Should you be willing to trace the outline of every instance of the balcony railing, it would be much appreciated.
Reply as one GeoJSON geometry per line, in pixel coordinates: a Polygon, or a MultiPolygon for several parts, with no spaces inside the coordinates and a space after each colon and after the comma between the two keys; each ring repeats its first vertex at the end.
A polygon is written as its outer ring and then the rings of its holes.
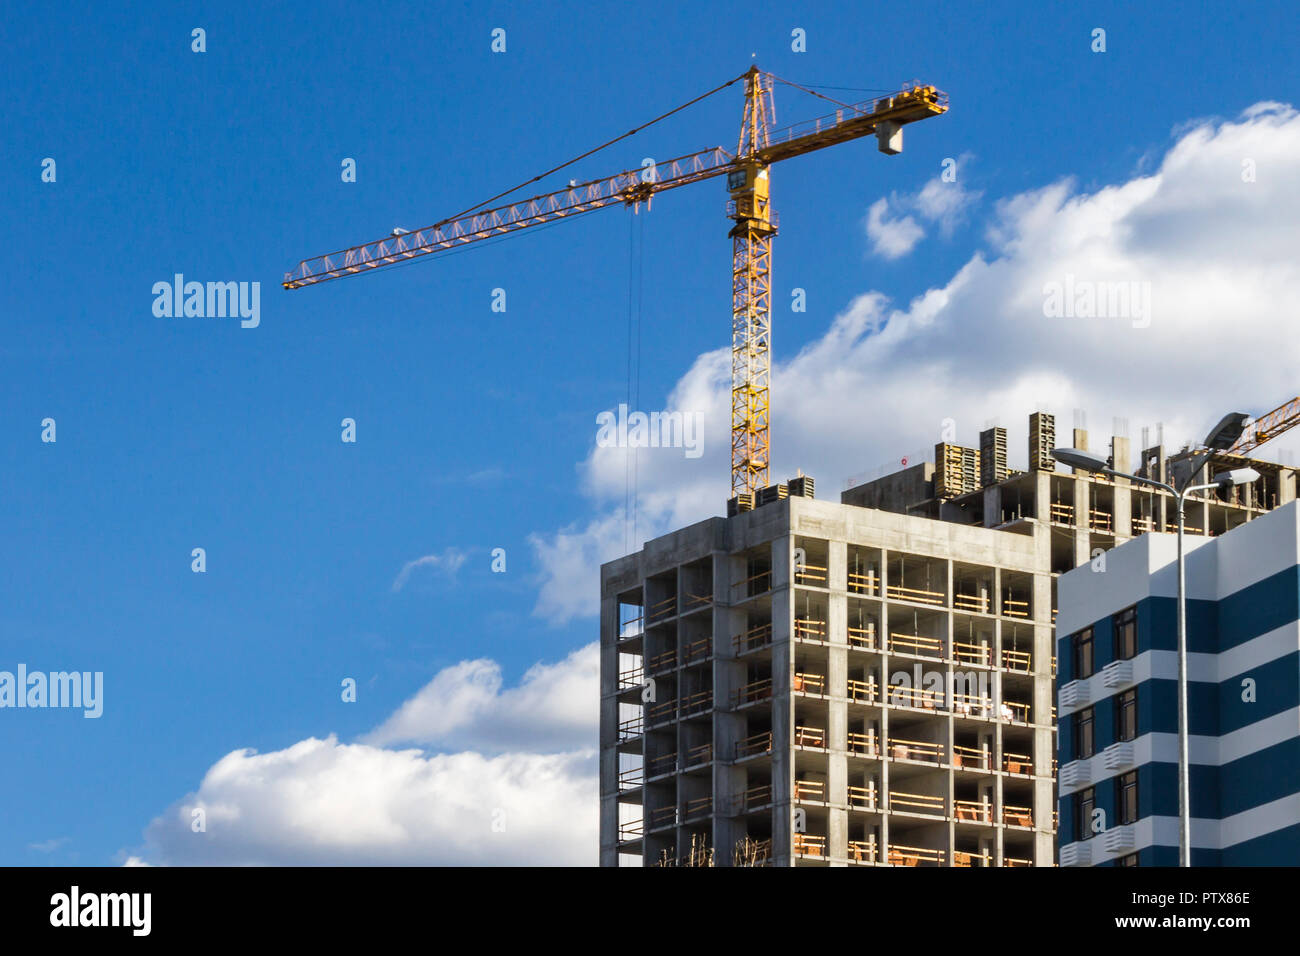
{"type": "Polygon", "coordinates": [[[674,805],[669,805],[651,810],[648,822],[651,830],[674,825],[677,820],[677,807],[674,805]]]}
{"type": "Polygon", "coordinates": [[[847,791],[849,808],[871,811],[877,810],[876,788],[872,787],[848,786],[847,791]]]}
{"type": "Polygon", "coordinates": [[[796,672],[792,679],[792,690],[797,693],[820,696],[826,695],[826,680],[824,675],[810,673],[796,672]]]}
{"type": "Polygon", "coordinates": [[[953,866],[966,868],[975,867],[992,867],[992,856],[986,853],[981,853],[977,851],[968,851],[954,850],[953,857],[953,866]]]}
{"type": "Polygon", "coordinates": [[[770,784],[763,784],[749,788],[737,797],[737,806],[739,813],[752,812],[770,805],[772,801],[772,789],[770,784]]]}
{"type": "Polygon", "coordinates": [[[672,616],[676,613],[677,598],[675,594],[663,600],[650,605],[647,618],[648,622],[652,624],[672,616]]]}
{"type": "Polygon", "coordinates": [[[864,627],[847,627],[848,643],[851,648],[862,650],[878,650],[875,626],[873,622],[864,627]]]}
{"type": "Polygon", "coordinates": [[[655,673],[675,667],[677,660],[677,653],[675,649],[669,649],[669,650],[651,657],[647,663],[648,670],[652,673],[655,673]]]}
{"type": "Polygon", "coordinates": [[[1031,653],[1027,651],[1021,651],[1009,649],[1002,649],[1002,668],[1028,674],[1031,670],[1031,653]]]}
{"type": "Polygon", "coordinates": [[[772,694],[772,678],[765,678],[748,683],[733,692],[733,699],[736,706],[741,706],[769,699],[772,694]]]}
{"type": "Polygon", "coordinates": [[[958,821],[964,821],[984,823],[992,823],[992,817],[993,811],[991,805],[984,801],[970,800],[954,800],[954,815],[958,821]]]}
{"type": "Polygon", "coordinates": [[[874,704],[878,702],[878,690],[874,678],[866,681],[849,678],[847,682],[847,695],[849,700],[859,703],[874,704]]]}
{"type": "Polygon", "coordinates": [[[705,743],[687,750],[686,755],[685,766],[690,767],[711,762],[713,755],[713,747],[712,743],[705,743]]]}
{"type": "Polygon", "coordinates": [[[941,866],[945,859],[945,851],[941,849],[922,848],[891,844],[888,849],[887,860],[890,865],[899,866],[917,866],[923,863],[937,866],[941,866]]]}
{"type": "Polygon", "coordinates": [[[640,839],[644,832],[643,820],[636,820],[619,824],[619,836],[618,838],[620,842],[628,842],[640,839]]]}
{"type": "Polygon", "coordinates": [[[944,748],[942,744],[932,742],[907,740],[890,737],[889,742],[889,754],[892,759],[924,762],[939,765],[943,760],[944,748]]]}
{"type": "Polygon", "coordinates": [[[713,696],[712,689],[701,691],[682,699],[681,717],[686,717],[696,715],[712,709],[713,705],[713,696]]]}
{"type": "Polygon", "coordinates": [[[1049,517],[1051,521],[1071,525],[1073,524],[1074,516],[1074,509],[1072,505],[1060,503],[1052,503],[1049,507],[1049,517]]]}
{"type": "Polygon", "coordinates": [[[770,645],[772,641],[772,624],[768,622],[751,627],[748,631],[733,638],[736,655],[748,653],[770,645]]]}
{"type": "Polygon", "coordinates": [[[944,641],[940,638],[921,635],[910,635],[891,632],[889,636],[889,652],[894,653],[902,653],[937,658],[943,658],[944,641]]]}
{"type": "Polygon", "coordinates": [[[672,719],[675,712],[676,702],[675,698],[649,706],[646,711],[646,720],[648,724],[653,724],[672,719]]]}
{"type": "Polygon", "coordinates": [[[799,833],[793,834],[792,851],[797,855],[821,858],[826,858],[826,837],[799,833]]]}
{"type": "Polygon", "coordinates": [[[920,603],[934,605],[942,605],[946,603],[946,596],[944,592],[922,589],[910,588],[900,585],[887,585],[886,590],[887,597],[893,600],[903,600],[915,603],[920,603]]]}
{"type": "Polygon", "coordinates": [[[635,789],[643,785],[644,781],[644,768],[640,767],[625,769],[620,771],[618,777],[618,787],[620,792],[635,789]]]}
{"type": "Polygon", "coordinates": [[[746,597],[754,597],[769,591],[771,587],[772,572],[770,570],[761,571],[746,578],[733,582],[733,587],[744,588],[746,597]]]}
{"type": "Polygon", "coordinates": [[[677,756],[676,752],[655,756],[646,762],[648,776],[652,778],[674,772],[677,765],[677,756]]]}
{"type": "Polygon", "coordinates": [[[1020,618],[1029,618],[1029,601],[1019,600],[1008,598],[1003,601],[1003,607],[1002,612],[1004,616],[1020,618]]]}
{"type": "Polygon", "coordinates": [[[690,664],[699,661],[707,660],[711,652],[711,639],[707,637],[696,640],[689,644],[684,649],[683,654],[684,664],[690,664]]]}
{"type": "Polygon", "coordinates": [[[1008,753],[1004,753],[1003,758],[1003,768],[1005,772],[1013,774],[1026,775],[1031,775],[1033,771],[1033,762],[1030,756],[1008,753]]]}
{"type": "Polygon", "coordinates": [[[619,742],[626,742],[641,736],[644,732],[644,720],[642,716],[637,716],[625,719],[619,722],[618,729],[618,738],[619,742]]]}
{"type": "Polygon", "coordinates": [[[708,815],[712,812],[712,795],[706,796],[687,801],[683,807],[683,820],[689,820],[708,815]]]}
{"type": "Polygon", "coordinates": [[[769,731],[753,735],[737,742],[736,747],[736,759],[741,759],[763,753],[770,753],[772,748],[772,735],[769,731]]]}
{"type": "Polygon", "coordinates": [[[645,682],[645,671],[643,666],[639,665],[619,673],[618,684],[620,690],[626,690],[641,687],[645,682]]]}
{"type": "Polygon", "coordinates": [[[815,749],[826,749],[826,734],[824,728],[820,728],[804,726],[796,726],[794,730],[794,746],[815,749]]]}
{"type": "Polygon", "coordinates": [[[943,692],[930,689],[921,689],[892,684],[887,691],[889,705],[907,707],[929,710],[943,707],[943,692]]]}
{"type": "Polygon", "coordinates": [[[683,605],[683,612],[694,610],[710,603],[713,599],[712,594],[703,594],[699,595],[693,594],[688,590],[686,593],[686,599],[683,605]]]}
{"type": "Polygon", "coordinates": [[[868,734],[849,732],[847,736],[847,747],[849,752],[858,756],[873,758],[879,758],[879,747],[874,733],[868,734]]]}
{"type": "Polygon", "coordinates": [[[815,619],[796,619],[794,621],[794,635],[797,640],[803,640],[823,642],[827,640],[827,622],[815,619]]]}
{"type": "Polygon", "coordinates": [[[804,563],[803,568],[795,570],[794,577],[795,585],[801,585],[819,587],[826,587],[827,581],[827,568],[804,563]]]}
{"type": "Polygon", "coordinates": [[[1032,810],[1028,807],[1004,805],[1002,814],[1003,824],[1010,826],[1033,827],[1032,810]]]}
{"type": "Polygon", "coordinates": [[[620,622],[620,626],[618,638],[619,641],[631,640],[643,636],[644,632],[643,624],[644,618],[642,614],[637,616],[620,622]]]}
{"type": "Polygon", "coordinates": [[[847,575],[847,589],[852,593],[860,595],[875,596],[879,595],[879,576],[873,572],[860,573],[850,571],[847,575]]]}
{"type": "Polygon", "coordinates": [[[952,713],[962,716],[988,719],[993,716],[993,700],[989,697],[958,693],[953,693],[952,713]]]}
{"type": "Polygon", "coordinates": [[[987,614],[990,610],[990,598],[986,595],[971,595],[958,593],[954,595],[953,605],[956,610],[987,614]]]}
{"type": "Polygon", "coordinates": [[[1033,867],[1033,860],[1008,857],[1003,857],[1003,865],[1006,867],[1033,867]]]}
{"type": "Polygon", "coordinates": [[[1011,700],[1004,700],[1000,707],[1001,720],[1027,724],[1031,722],[1031,708],[1029,704],[1011,700]]]}
{"type": "Polygon", "coordinates": [[[983,644],[975,644],[963,642],[953,642],[953,657],[959,663],[971,666],[978,666],[991,667],[993,662],[992,648],[983,644]]]}
{"type": "Polygon", "coordinates": [[[915,794],[891,790],[889,794],[889,810],[934,816],[944,816],[945,797],[923,794],[915,794]]]}
{"type": "Polygon", "coordinates": [[[877,863],[877,853],[875,841],[851,841],[848,842],[848,857],[852,862],[861,863],[877,863]]]}
{"type": "Polygon", "coordinates": [[[992,755],[986,750],[960,745],[953,745],[952,764],[955,768],[975,770],[990,770],[992,766],[992,755]]]}
{"type": "Polygon", "coordinates": [[[797,780],[794,784],[794,800],[800,800],[821,801],[825,800],[826,785],[825,781],[809,780],[797,780]]]}

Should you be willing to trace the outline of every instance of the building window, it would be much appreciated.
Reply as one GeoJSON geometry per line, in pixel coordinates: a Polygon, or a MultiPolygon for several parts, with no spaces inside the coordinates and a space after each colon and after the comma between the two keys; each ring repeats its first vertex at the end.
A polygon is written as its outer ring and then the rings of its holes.
{"type": "Polygon", "coordinates": [[[1136,607],[1131,607],[1119,613],[1114,620],[1114,659],[1119,660],[1131,659],[1137,655],[1137,624],[1136,607]]]}
{"type": "Polygon", "coordinates": [[[1094,671],[1093,638],[1093,629],[1089,627],[1073,635],[1073,679],[1084,679],[1090,677],[1094,671]]]}
{"type": "Polygon", "coordinates": [[[1137,688],[1131,688],[1117,695],[1115,699],[1115,720],[1117,741],[1131,741],[1137,737],[1138,714],[1137,709],[1137,688]]]}
{"type": "Polygon", "coordinates": [[[1120,776],[1116,781],[1116,801],[1120,826],[1135,823],[1138,818],[1138,775],[1136,769],[1120,776]]]}
{"type": "Polygon", "coordinates": [[[1074,795],[1074,819],[1076,840],[1084,840],[1089,839],[1094,835],[1091,826],[1092,817],[1095,804],[1095,788],[1088,788],[1074,795]]]}
{"type": "Polygon", "coordinates": [[[1123,867],[1139,867],[1139,853],[1133,853],[1119,858],[1116,862],[1116,866],[1123,867]]]}
{"type": "Polygon", "coordinates": [[[1073,743],[1075,759],[1085,759],[1091,757],[1095,752],[1094,709],[1090,707],[1076,713],[1073,718],[1073,743]]]}

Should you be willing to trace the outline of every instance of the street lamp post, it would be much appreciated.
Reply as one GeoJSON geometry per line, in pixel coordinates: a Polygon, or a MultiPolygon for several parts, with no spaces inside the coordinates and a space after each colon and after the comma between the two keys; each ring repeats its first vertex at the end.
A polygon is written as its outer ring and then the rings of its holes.
{"type": "Polygon", "coordinates": [[[1190,494],[1210,489],[1226,492],[1227,488],[1257,480],[1261,476],[1252,468],[1235,469],[1216,475],[1212,483],[1195,485],[1190,484],[1210,457],[1217,451],[1225,451],[1233,446],[1244,430],[1248,416],[1243,413],[1231,413],[1223,418],[1206,438],[1204,450],[1192,459],[1190,470],[1174,484],[1113,470],[1103,457],[1078,449],[1054,449],[1053,457],[1071,467],[1123,478],[1167,491],[1174,497],[1177,510],[1177,606],[1179,789],[1179,867],[1190,867],[1190,807],[1185,570],[1184,534],[1185,530],[1185,500],[1190,494]]]}

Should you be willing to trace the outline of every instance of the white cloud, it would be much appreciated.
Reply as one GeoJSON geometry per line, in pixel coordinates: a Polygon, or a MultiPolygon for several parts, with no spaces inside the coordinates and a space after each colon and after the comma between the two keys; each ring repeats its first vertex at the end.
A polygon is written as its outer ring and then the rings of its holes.
{"type": "Polygon", "coordinates": [[[872,243],[872,248],[875,253],[887,259],[896,259],[908,254],[925,235],[924,229],[910,215],[899,215],[889,219],[890,201],[882,197],[869,207],[865,225],[866,232],[872,243]]]}
{"type": "Polygon", "coordinates": [[[982,196],[982,192],[966,190],[962,181],[968,174],[971,158],[964,154],[942,173],[929,180],[920,191],[912,195],[892,194],[873,203],[868,210],[865,226],[874,253],[888,260],[898,259],[911,252],[925,236],[925,230],[916,217],[927,220],[937,226],[941,235],[948,238],[966,219],[969,212],[982,196]]]}
{"type": "Polygon", "coordinates": [[[490,752],[515,751],[565,751],[591,748],[596,745],[599,692],[599,646],[594,641],[555,664],[538,663],[528,670],[517,687],[502,690],[502,673],[495,661],[483,659],[462,662],[441,672],[378,728],[362,739],[366,743],[382,746],[405,742],[440,746],[451,745],[490,752]]]}
{"type": "Polygon", "coordinates": [[[177,865],[594,865],[597,855],[597,790],[594,752],[555,755],[518,753],[489,757],[473,752],[427,755],[417,750],[394,751],[362,744],[342,744],[332,735],[324,740],[311,738],[268,755],[238,749],[215,763],[197,789],[150,824],[145,839],[160,862],[177,865]],[[191,825],[196,808],[206,815],[204,832],[194,832],[191,825]]]}
{"type": "Polygon", "coordinates": [[[449,547],[441,552],[424,556],[406,563],[397,576],[392,585],[393,592],[400,591],[407,583],[414,571],[421,568],[429,568],[435,572],[449,577],[454,576],[467,559],[467,555],[455,548],[449,547]]]}
{"type": "Polygon", "coordinates": [[[196,790],[172,805],[146,828],[144,847],[126,865],[148,865],[147,861],[178,865],[348,865],[595,864],[598,844],[597,723],[598,653],[593,643],[555,664],[539,664],[528,670],[518,686],[503,690],[499,667],[486,660],[464,662],[444,670],[375,731],[358,743],[342,743],[334,736],[305,739],[283,750],[260,754],[250,749],[235,750],[212,765],[196,790]],[[385,747],[395,741],[417,741],[461,750],[443,753],[385,747]],[[194,832],[195,810],[202,810],[203,829],[194,832]]]}
{"type": "Polygon", "coordinates": [[[69,837],[59,837],[44,841],[27,844],[29,849],[42,853],[52,853],[70,842],[69,837]]]}
{"type": "MultiPolygon", "coordinates": [[[[1294,303],[1300,300],[1300,269],[1295,260],[1295,224],[1300,218],[1300,116],[1289,106],[1261,103],[1234,121],[1204,121],[1184,130],[1147,175],[1085,193],[1069,178],[1005,198],[984,227],[991,249],[975,253],[948,281],[898,308],[877,291],[861,295],[830,322],[823,336],[773,368],[772,481],[784,480],[799,467],[817,477],[820,496],[836,500],[845,478],[918,449],[932,449],[946,418],[956,420],[958,441],[973,445],[987,420],[1007,426],[1012,466],[1024,467],[1028,412],[1043,407],[1058,414],[1058,435],[1067,435],[1073,408],[1089,412],[1092,448],[1105,448],[1113,416],[1128,419],[1135,452],[1142,425],[1164,421],[1167,446],[1198,437],[1227,410],[1262,412],[1300,392],[1300,340],[1294,334],[1294,303]],[[1047,318],[1044,288],[1069,276],[1076,282],[1137,282],[1151,290],[1149,327],[1127,318],[1047,318]],[[1242,177],[1247,159],[1255,171],[1254,183],[1242,177]]],[[[638,460],[642,522],[637,542],[722,512],[728,489],[729,370],[727,349],[698,358],[672,391],[667,407],[698,410],[704,417],[704,455],[695,461],[642,448],[638,460]]],[[[621,507],[625,488],[625,449],[596,447],[581,466],[596,515],[584,526],[534,538],[533,547],[544,572],[536,613],[556,623],[598,611],[598,564],[625,552],[621,507]]],[[[923,201],[940,224],[953,211],[934,198],[923,201]]]]}

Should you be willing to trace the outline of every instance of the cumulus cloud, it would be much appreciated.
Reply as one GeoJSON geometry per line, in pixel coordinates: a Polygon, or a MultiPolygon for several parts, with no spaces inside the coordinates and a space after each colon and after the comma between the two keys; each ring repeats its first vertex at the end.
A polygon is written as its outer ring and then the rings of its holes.
{"type": "Polygon", "coordinates": [[[595,753],[549,754],[512,753],[489,757],[473,752],[436,754],[341,743],[332,735],[325,739],[309,738],[286,749],[265,754],[240,749],[221,759],[207,772],[197,792],[179,801],[149,826],[145,839],[161,861],[176,865],[594,865],[598,846],[595,753]],[[203,811],[204,829],[194,833],[195,810],[203,811]]]}
{"type": "Polygon", "coordinates": [[[449,547],[441,552],[424,556],[406,563],[397,576],[392,585],[393,592],[398,592],[407,584],[413,573],[419,569],[426,568],[449,577],[454,576],[467,559],[467,555],[455,548],[449,547]]]}
{"type": "Polygon", "coordinates": [[[536,664],[516,686],[504,689],[499,667],[490,660],[467,661],[445,669],[377,729],[355,743],[312,737],[279,751],[236,750],[215,762],[196,790],[177,801],[147,826],[144,847],[128,858],[126,865],[170,864],[175,865],[593,865],[598,845],[597,723],[598,655],[595,643],[554,664],[536,664]],[[441,750],[391,748],[396,741],[436,745],[441,750]]]}
{"type": "Polygon", "coordinates": [[[364,742],[380,746],[404,743],[459,746],[490,752],[517,750],[562,751],[595,747],[599,693],[599,646],[594,641],[555,664],[538,663],[526,672],[518,686],[504,690],[500,665],[488,659],[464,661],[441,672],[378,728],[363,738],[364,742]]]}
{"type": "Polygon", "coordinates": [[[967,190],[961,180],[970,164],[970,156],[964,155],[945,167],[944,172],[928,181],[916,194],[895,195],[877,200],[869,207],[864,226],[874,253],[888,260],[898,259],[910,253],[926,234],[925,228],[918,221],[918,217],[936,225],[941,235],[948,237],[965,221],[970,209],[982,197],[982,192],[967,190]]]}
{"type": "Polygon", "coordinates": [[[924,229],[910,215],[889,216],[891,204],[889,199],[883,198],[873,203],[868,210],[865,227],[875,253],[887,259],[896,259],[908,254],[925,235],[924,229]]]}
{"type": "MultiPolygon", "coordinates": [[[[986,244],[942,284],[897,307],[879,292],[864,292],[830,320],[822,337],[773,366],[772,481],[791,477],[798,466],[817,477],[822,497],[836,498],[845,479],[941,441],[945,422],[954,421],[959,443],[976,444],[979,430],[994,419],[1007,427],[1012,467],[1025,467],[1028,413],[1039,408],[1056,412],[1068,429],[1073,408],[1089,413],[1093,448],[1105,448],[1114,418],[1128,419],[1136,446],[1142,425],[1163,422],[1167,446],[1198,437],[1226,411],[1262,412],[1296,394],[1300,341],[1293,333],[1294,303],[1300,300],[1300,270],[1295,261],[1295,222],[1300,219],[1300,116],[1292,107],[1274,103],[1255,106],[1234,120],[1205,120],[1181,129],[1150,172],[1085,192],[1069,176],[1001,200],[983,225],[986,244]],[[1147,314],[1048,316],[1050,290],[1099,288],[1108,283],[1144,291],[1147,314]]],[[[700,357],[674,387],[667,406],[704,415],[704,455],[688,462],[664,449],[638,451],[642,540],[720,513],[728,489],[729,353],[723,349],[700,357]]],[[[595,447],[580,467],[596,514],[587,523],[533,539],[543,578],[536,613],[555,623],[598,612],[598,564],[626,552],[621,507],[625,489],[625,449],[595,447]]],[[[955,212],[933,196],[920,201],[939,225],[955,212]]]]}

